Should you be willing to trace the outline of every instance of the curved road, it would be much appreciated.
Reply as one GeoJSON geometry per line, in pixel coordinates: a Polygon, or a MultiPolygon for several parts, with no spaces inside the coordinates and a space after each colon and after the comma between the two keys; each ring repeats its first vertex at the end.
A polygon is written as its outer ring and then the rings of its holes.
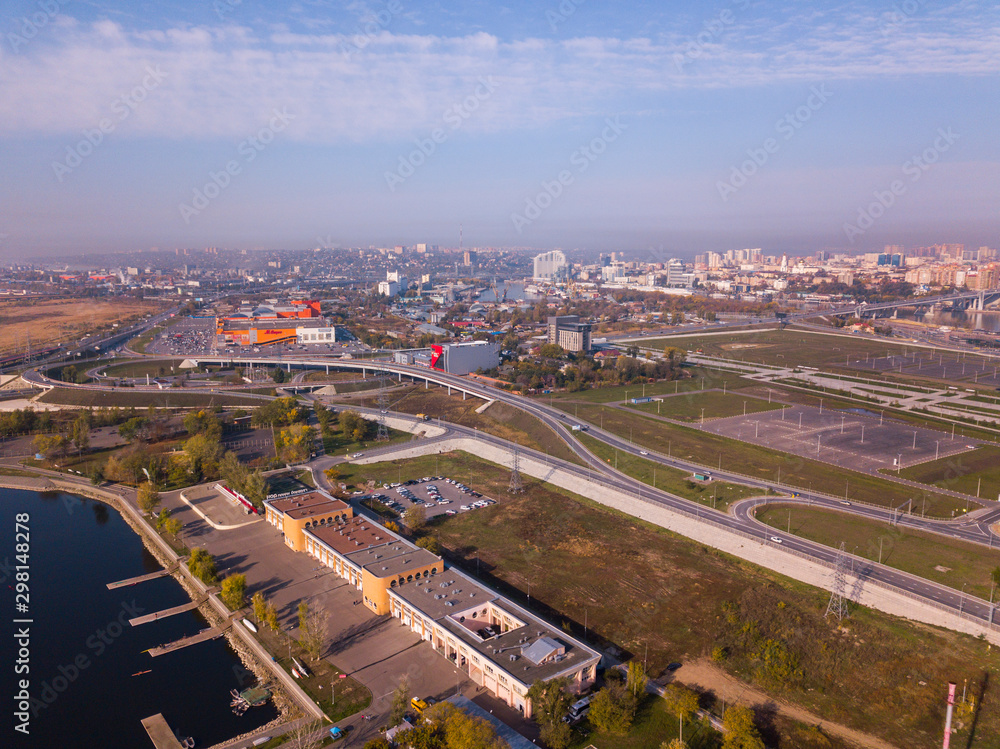
{"type": "MultiPolygon", "coordinates": [[[[775,530],[758,522],[752,515],[753,507],[773,500],[745,500],[735,505],[733,516],[712,510],[649,486],[610,467],[576,440],[568,423],[584,423],[542,403],[442,372],[381,361],[335,360],[310,358],[290,359],[286,357],[280,363],[319,366],[331,365],[351,369],[378,369],[402,376],[424,380],[483,398],[507,403],[536,417],[555,431],[584,463],[585,468],[518,446],[520,451],[592,480],[596,472],[601,483],[714,525],[759,539],[763,542],[794,551],[808,558],[830,565],[836,565],[838,553],[835,549],[775,530]]],[[[896,587],[918,598],[933,602],[985,624],[993,620],[994,608],[989,603],[919,577],[852,556],[852,564],[859,579],[854,587],[873,581],[896,587]]],[[[764,489],[774,489],[799,494],[799,500],[841,511],[847,511],[884,522],[893,520],[893,510],[852,503],[848,511],[839,499],[816,492],[802,492],[798,489],[730,472],[711,469],[712,476],[764,489]]],[[[985,515],[960,521],[935,521],[897,514],[896,522],[911,527],[978,543],[993,543],[987,524],[1000,515],[1000,508],[995,508],[985,515]]],[[[645,450],[616,435],[591,425],[588,433],[615,448],[667,466],[684,470],[706,469],[697,464],[645,450]]],[[[455,424],[447,424],[451,431],[491,442],[506,450],[513,450],[514,444],[500,438],[455,424]]],[[[222,357],[210,356],[188,357],[197,361],[245,363],[276,363],[267,357],[222,357]]],[[[41,385],[54,383],[33,369],[26,378],[41,385]]],[[[845,595],[855,598],[857,591],[847,590],[845,595]]],[[[92,385],[79,387],[107,389],[92,385]]]]}

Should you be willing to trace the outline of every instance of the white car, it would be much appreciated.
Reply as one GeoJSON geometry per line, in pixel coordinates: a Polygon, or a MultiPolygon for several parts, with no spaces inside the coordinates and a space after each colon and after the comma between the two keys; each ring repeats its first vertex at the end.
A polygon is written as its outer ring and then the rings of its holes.
{"type": "Polygon", "coordinates": [[[641,457],[642,456],[648,456],[648,451],[642,450],[640,452],[641,457]]]}
{"type": "Polygon", "coordinates": [[[782,539],[778,537],[774,536],[770,536],[770,541],[780,544],[782,543],[782,539]]]}
{"type": "Polygon", "coordinates": [[[361,452],[356,452],[358,453],[355,453],[350,457],[355,458],[359,458],[363,456],[363,453],[361,452]]]}

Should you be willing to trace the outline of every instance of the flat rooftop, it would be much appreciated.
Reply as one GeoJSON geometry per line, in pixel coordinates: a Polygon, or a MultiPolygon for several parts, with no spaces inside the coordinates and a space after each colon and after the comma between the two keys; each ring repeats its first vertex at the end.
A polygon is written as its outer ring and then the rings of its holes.
{"type": "MultiPolygon", "coordinates": [[[[571,638],[562,631],[453,569],[391,589],[391,594],[397,596],[450,632],[469,647],[526,685],[530,685],[537,679],[548,680],[568,670],[599,659],[600,654],[571,638]],[[505,633],[484,639],[469,626],[469,620],[461,622],[454,618],[471,608],[487,605],[524,624],[505,633]],[[544,643],[537,645],[544,637],[559,644],[564,651],[542,663],[534,663],[525,653],[534,646],[529,654],[547,650],[544,643]]],[[[490,621],[482,621],[484,627],[490,621]]]]}
{"type": "Polygon", "coordinates": [[[300,519],[331,512],[338,513],[350,509],[348,504],[343,501],[332,497],[324,493],[314,491],[280,499],[266,501],[273,509],[293,519],[300,519]]]}
{"type": "Polygon", "coordinates": [[[398,577],[405,574],[410,570],[424,567],[441,561],[441,558],[425,549],[419,547],[415,547],[404,541],[400,541],[396,544],[372,548],[356,552],[348,556],[350,560],[378,578],[398,577]]]}
{"type": "Polygon", "coordinates": [[[278,329],[282,330],[300,328],[333,328],[323,318],[309,318],[287,317],[285,318],[251,319],[238,318],[234,319],[223,318],[222,331],[230,331],[256,329],[278,329]]]}
{"type": "Polygon", "coordinates": [[[311,528],[305,531],[333,550],[345,557],[358,551],[372,547],[402,542],[383,527],[373,524],[362,517],[354,517],[345,523],[334,526],[311,528]]]}

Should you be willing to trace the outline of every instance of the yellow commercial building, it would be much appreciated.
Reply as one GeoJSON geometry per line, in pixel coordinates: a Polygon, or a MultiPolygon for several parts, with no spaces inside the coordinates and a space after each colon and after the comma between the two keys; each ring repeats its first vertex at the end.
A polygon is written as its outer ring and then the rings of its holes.
{"type": "Polygon", "coordinates": [[[287,546],[296,551],[306,551],[305,532],[310,529],[331,526],[341,526],[355,517],[352,508],[342,500],[336,499],[323,491],[317,490],[284,498],[265,501],[265,515],[267,522],[278,529],[281,533],[287,546]]]}

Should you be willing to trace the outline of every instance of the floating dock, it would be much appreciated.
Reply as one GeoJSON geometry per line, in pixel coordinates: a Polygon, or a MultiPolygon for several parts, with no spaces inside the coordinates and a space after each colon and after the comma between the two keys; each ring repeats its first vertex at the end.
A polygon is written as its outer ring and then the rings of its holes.
{"type": "Polygon", "coordinates": [[[170,567],[151,573],[107,584],[107,589],[114,589],[134,585],[149,580],[155,579],[166,576],[170,574],[177,569],[179,562],[174,562],[170,567]]]}
{"type": "Polygon", "coordinates": [[[162,714],[157,714],[146,718],[141,721],[141,722],[152,742],[157,749],[183,749],[182,745],[174,735],[162,714]]]}
{"type": "Polygon", "coordinates": [[[147,651],[153,657],[157,657],[187,647],[220,637],[229,627],[224,628],[216,627],[208,628],[194,635],[183,638],[167,644],[151,648],[147,651]]]}
{"type": "Polygon", "coordinates": [[[167,609],[137,617],[129,620],[130,626],[137,626],[195,609],[207,600],[207,596],[203,596],[196,601],[194,601],[167,609]]]}

